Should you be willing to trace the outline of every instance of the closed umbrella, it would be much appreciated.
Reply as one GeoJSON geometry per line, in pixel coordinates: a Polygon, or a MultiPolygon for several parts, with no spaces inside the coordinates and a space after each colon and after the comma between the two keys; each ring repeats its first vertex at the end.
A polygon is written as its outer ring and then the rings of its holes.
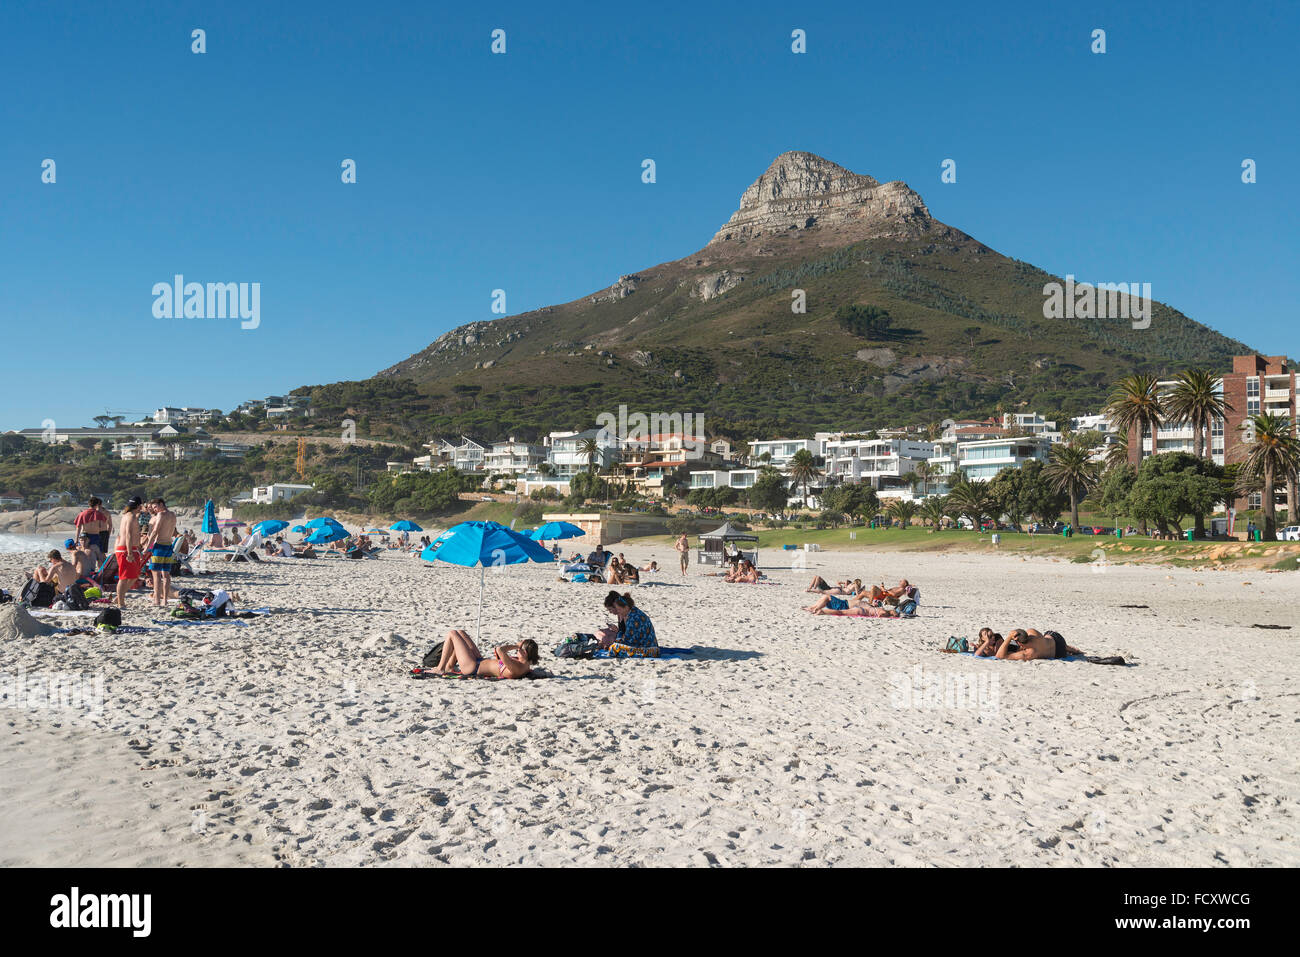
{"type": "Polygon", "coordinates": [[[202,533],[207,534],[214,534],[220,530],[215,514],[215,509],[213,501],[209,499],[205,503],[201,529],[202,533]]]}
{"type": "Polygon", "coordinates": [[[481,637],[481,623],[486,567],[529,562],[550,562],[554,560],[550,552],[532,540],[496,522],[469,521],[457,524],[437,538],[420,556],[427,560],[438,560],[466,567],[481,566],[477,637],[481,637]]]}

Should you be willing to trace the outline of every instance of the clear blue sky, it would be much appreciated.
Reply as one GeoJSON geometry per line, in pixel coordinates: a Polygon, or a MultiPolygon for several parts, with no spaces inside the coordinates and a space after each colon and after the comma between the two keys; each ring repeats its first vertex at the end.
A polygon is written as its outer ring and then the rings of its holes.
{"type": "Polygon", "coordinates": [[[1152,282],[1153,296],[1264,352],[1297,354],[1296,266],[1300,264],[1296,4],[1008,3],[544,3],[41,3],[5,0],[0,15],[0,319],[0,428],[84,424],[104,410],[150,411],[162,404],[222,407],[301,385],[366,377],[420,349],[456,324],[492,318],[490,291],[505,288],[509,313],[581,297],[633,271],[698,250],[733,211],[741,193],[782,150],[807,149],[883,181],[902,179],[923,195],[935,216],[1007,254],[1079,279],[1152,282]],[[246,331],[230,320],[154,319],[151,286],[180,272],[191,280],[261,282],[261,328],[246,331]],[[507,54],[488,52],[494,27],[507,30],[507,54]],[[340,183],[342,159],[357,160],[358,184],[340,183]],[[957,160],[958,183],[939,183],[944,158],[957,160]],[[1240,162],[1257,160],[1258,183],[1242,185],[1240,162]],[[191,54],[191,29],[206,29],[207,53],[191,54]],[[1090,32],[1107,30],[1107,53],[1090,53],[1090,32]],[[807,31],[807,54],[790,52],[792,29],[807,31]],[[57,184],[40,183],[43,159],[57,161],[57,184]],[[658,183],[641,183],[641,161],[656,160],[658,183]]]}

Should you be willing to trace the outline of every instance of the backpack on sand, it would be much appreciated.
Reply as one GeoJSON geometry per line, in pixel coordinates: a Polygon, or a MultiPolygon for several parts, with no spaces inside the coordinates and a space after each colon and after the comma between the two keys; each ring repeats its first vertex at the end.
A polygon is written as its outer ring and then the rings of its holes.
{"type": "Polygon", "coordinates": [[[67,610],[85,611],[90,609],[90,602],[85,596],[81,586],[74,584],[65,589],[59,596],[58,600],[65,603],[67,610]]]}
{"type": "Polygon", "coordinates": [[[51,608],[57,595],[53,584],[49,582],[38,582],[34,579],[29,578],[24,586],[19,599],[32,607],[43,608],[51,608]]]}
{"type": "Polygon", "coordinates": [[[558,658],[582,659],[591,658],[599,647],[599,640],[595,635],[584,633],[575,633],[565,640],[554,649],[553,654],[558,658]]]}

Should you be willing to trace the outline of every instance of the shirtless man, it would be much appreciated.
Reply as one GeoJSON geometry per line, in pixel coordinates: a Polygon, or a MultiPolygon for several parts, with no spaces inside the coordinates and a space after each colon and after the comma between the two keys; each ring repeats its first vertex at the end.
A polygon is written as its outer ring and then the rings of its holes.
{"type": "Polygon", "coordinates": [[[38,582],[48,582],[54,585],[58,593],[62,593],[66,589],[77,582],[79,577],[76,567],[64,559],[60,552],[56,550],[48,552],[49,565],[38,565],[32,572],[32,578],[38,582]]]}
{"type": "Polygon", "coordinates": [[[686,576],[689,563],[689,545],[687,537],[684,532],[678,539],[674,547],[679,552],[681,571],[684,578],[686,576]]]}
{"type": "Polygon", "coordinates": [[[101,500],[93,496],[88,502],[88,507],[78,514],[74,522],[75,536],[78,540],[84,535],[90,536],[91,554],[95,562],[101,561],[107,548],[108,538],[112,523],[109,516],[101,507],[101,500]]]}
{"type": "Polygon", "coordinates": [[[902,579],[896,587],[887,589],[880,585],[873,585],[870,590],[868,596],[870,600],[874,602],[886,599],[900,600],[907,592],[910,587],[909,583],[906,579],[902,579]]]}
{"type": "Polygon", "coordinates": [[[177,521],[176,515],[167,508],[162,498],[158,498],[149,503],[148,510],[152,516],[148,538],[144,546],[144,551],[148,556],[148,566],[153,575],[153,605],[165,607],[168,598],[173,560],[173,541],[175,537],[177,521]]]}
{"type": "Polygon", "coordinates": [[[90,542],[84,537],[80,544],[71,539],[67,539],[64,543],[65,549],[69,549],[68,560],[76,570],[79,578],[89,578],[95,571],[95,560],[92,556],[90,542]]]}
{"type": "Polygon", "coordinates": [[[136,580],[140,575],[144,561],[144,556],[141,550],[141,531],[139,519],[143,505],[142,500],[137,496],[130,499],[120,517],[115,547],[115,554],[118,570],[118,582],[116,591],[118,608],[125,608],[126,592],[134,586],[136,580]]]}
{"type": "Polygon", "coordinates": [[[1061,635],[1055,631],[1040,632],[1034,629],[1014,629],[1008,634],[1008,639],[998,646],[995,657],[999,659],[1012,660],[1027,660],[1061,658],[1084,654],[1079,649],[1069,646],[1061,635]],[[1019,647],[1015,652],[1009,650],[1013,642],[1019,647]]]}

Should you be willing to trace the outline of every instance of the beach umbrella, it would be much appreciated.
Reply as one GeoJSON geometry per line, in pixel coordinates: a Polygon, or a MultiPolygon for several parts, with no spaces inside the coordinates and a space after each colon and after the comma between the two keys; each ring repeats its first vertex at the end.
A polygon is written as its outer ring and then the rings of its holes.
{"type": "Polygon", "coordinates": [[[201,532],[205,534],[212,534],[219,531],[219,527],[215,515],[215,509],[213,501],[209,499],[205,504],[201,528],[201,532]]]}
{"type": "Polygon", "coordinates": [[[252,526],[252,530],[265,538],[277,534],[289,526],[288,522],[280,520],[265,520],[252,526]]]}
{"type": "Polygon", "coordinates": [[[300,524],[293,526],[290,530],[291,532],[296,533],[304,534],[310,531],[306,526],[300,524]]]}
{"type": "Polygon", "coordinates": [[[243,526],[245,523],[236,519],[220,519],[217,524],[222,528],[227,528],[243,526]]]}
{"type": "Polygon", "coordinates": [[[571,523],[562,521],[560,522],[549,522],[540,526],[530,534],[535,541],[554,540],[585,536],[585,532],[579,527],[571,523]]]}
{"type": "Polygon", "coordinates": [[[331,517],[321,517],[305,523],[307,528],[311,529],[315,529],[328,526],[332,526],[342,528],[343,526],[335,519],[331,517]]]}
{"type": "Polygon", "coordinates": [[[406,520],[399,520],[390,526],[390,530],[399,531],[418,532],[423,531],[422,527],[412,521],[406,520]]]}
{"type": "Polygon", "coordinates": [[[439,560],[466,567],[481,566],[477,637],[481,637],[481,623],[486,567],[530,562],[553,562],[552,554],[534,541],[496,522],[469,521],[460,523],[447,530],[422,552],[421,557],[428,560],[439,560]]]}
{"type": "Polygon", "coordinates": [[[310,544],[326,544],[352,537],[343,527],[322,527],[314,530],[306,537],[305,541],[310,544]]]}

